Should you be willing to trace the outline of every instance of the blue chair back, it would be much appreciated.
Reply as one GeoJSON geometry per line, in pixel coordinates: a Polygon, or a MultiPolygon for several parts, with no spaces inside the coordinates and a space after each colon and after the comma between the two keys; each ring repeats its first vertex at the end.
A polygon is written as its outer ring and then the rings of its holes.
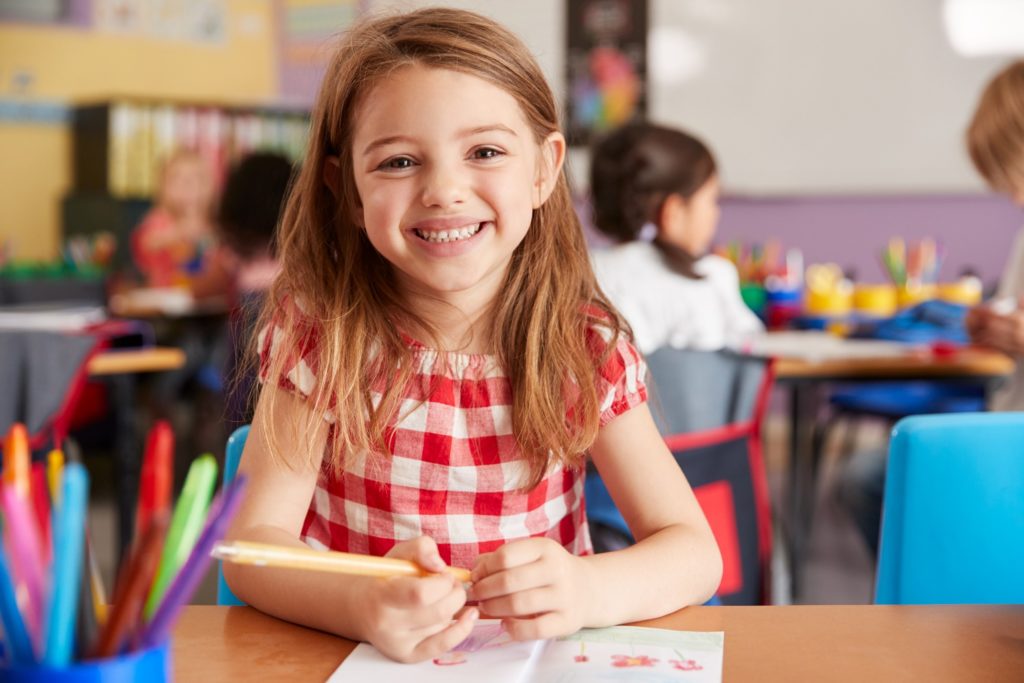
{"type": "MultiPolygon", "coordinates": [[[[235,430],[228,438],[225,454],[225,462],[223,470],[223,485],[226,486],[235,478],[250,427],[249,425],[243,425],[235,430]]],[[[218,561],[217,605],[241,606],[246,604],[236,597],[230,589],[225,580],[222,568],[222,563],[218,561]]]]}
{"type": "Polygon", "coordinates": [[[902,419],[893,430],[886,481],[875,600],[882,604],[1024,603],[1024,413],[964,413],[958,414],[915,416],[902,419]]]}

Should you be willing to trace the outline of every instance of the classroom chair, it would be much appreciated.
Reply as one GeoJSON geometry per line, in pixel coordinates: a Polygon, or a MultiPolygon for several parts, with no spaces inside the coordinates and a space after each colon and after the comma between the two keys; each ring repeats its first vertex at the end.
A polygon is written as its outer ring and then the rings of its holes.
{"type": "MultiPolygon", "coordinates": [[[[761,445],[761,428],[773,379],[771,360],[724,351],[714,352],[661,348],[648,356],[652,413],[667,444],[690,483],[708,519],[723,556],[723,578],[717,593],[723,604],[760,604],[768,601],[768,573],[771,551],[771,524],[770,505],[761,445]]],[[[596,470],[589,466],[585,486],[586,509],[596,552],[619,549],[634,542],[627,526],[596,470]]]]}
{"type": "MultiPolygon", "coordinates": [[[[223,474],[223,484],[225,488],[235,477],[250,428],[249,424],[239,427],[229,436],[226,447],[223,474]]],[[[222,562],[218,561],[217,605],[241,606],[246,604],[235,596],[227,584],[223,574],[222,562]]]]}
{"type": "Polygon", "coordinates": [[[893,430],[885,489],[875,599],[880,604],[1024,603],[1024,479],[1024,413],[969,413],[910,417],[900,421],[893,430]]]}

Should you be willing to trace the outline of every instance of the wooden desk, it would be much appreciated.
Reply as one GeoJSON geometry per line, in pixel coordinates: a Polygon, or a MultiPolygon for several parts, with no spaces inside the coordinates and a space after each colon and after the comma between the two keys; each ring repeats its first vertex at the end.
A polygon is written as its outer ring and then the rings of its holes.
{"type": "Polygon", "coordinates": [[[186,355],[181,349],[170,347],[148,347],[144,348],[116,349],[105,351],[94,356],[87,365],[90,377],[102,377],[109,388],[113,406],[117,431],[115,439],[115,481],[118,506],[118,554],[116,562],[120,560],[131,539],[134,525],[134,509],[142,451],[135,418],[136,400],[136,374],[175,370],[185,365],[186,355]]]}
{"type": "Polygon", "coordinates": [[[91,376],[99,376],[117,374],[154,372],[177,369],[183,366],[186,360],[184,352],[180,349],[168,347],[151,347],[149,348],[114,350],[96,354],[88,364],[88,371],[91,376]]]}
{"type": "Polygon", "coordinates": [[[811,361],[798,358],[779,357],[774,365],[777,381],[790,389],[790,447],[789,490],[784,515],[786,542],[793,598],[798,597],[801,586],[801,567],[810,527],[820,452],[823,446],[816,432],[816,424],[824,402],[823,387],[830,382],[872,382],[926,380],[982,385],[988,390],[1002,381],[1014,371],[1015,361],[1001,352],[969,346],[945,357],[927,351],[882,357],[833,358],[811,361]]]}
{"type": "MultiPolygon", "coordinates": [[[[725,631],[724,679],[727,683],[758,682],[828,681],[835,682],[1007,681],[1024,679],[1024,606],[798,606],[790,607],[692,607],[644,625],[683,630],[725,631]]],[[[274,619],[247,607],[190,606],[186,608],[173,635],[174,680],[179,683],[243,680],[276,681],[324,681],[353,649],[355,643],[274,619]]]]}

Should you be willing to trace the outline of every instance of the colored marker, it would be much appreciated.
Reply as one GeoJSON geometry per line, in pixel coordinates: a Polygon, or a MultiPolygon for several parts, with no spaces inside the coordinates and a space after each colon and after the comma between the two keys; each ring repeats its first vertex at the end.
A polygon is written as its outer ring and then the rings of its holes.
{"type": "Polygon", "coordinates": [[[165,420],[158,420],[148,434],[140,476],[140,488],[136,514],[136,534],[147,528],[150,518],[155,514],[169,514],[173,482],[174,435],[169,423],[165,420]]]}
{"type": "Polygon", "coordinates": [[[163,597],[174,575],[186,560],[202,529],[211,496],[216,482],[217,464],[212,455],[206,454],[194,460],[188,472],[184,486],[174,511],[158,570],[145,606],[145,617],[150,620],[163,597]]]}
{"type": "Polygon", "coordinates": [[[158,564],[168,524],[166,515],[152,518],[149,528],[138,538],[120,572],[113,597],[114,601],[107,620],[101,629],[99,638],[92,652],[95,657],[109,657],[119,653],[123,645],[137,626],[145,598],[158,564]]]}
{"type": "Polygon", "coordinates": [[[181,609],[188,602],[205,573],[212,559],[211,552],[216,542],[223,537],[243,498],[246,481],[244,475],[240,475],[212,502],[207,523],[187,560],[169,587],[164,597],[140,638],[141,647],[151,647],[163,642],[168,636],[171,628],[181,609]]]}
{"type": "Polygon", "coordinates": [[[5,539],[10,556],[11,564],[17,595],[21,594],[24,619],[30,635],[37,644],[41,642],[42,634],[44,595],[44,578],[47,574],[43,560],[35,521],[28,505],[28,500],[17,493],[15,489],[9,486],[2,486],[0,490],[0,504],[3,508],[5,524],[5,539]]]}
{"type": "Polygon", "coordinates": [[[61,504],[56,510],[54,526],[55,555],[53,569],[53,595],[46,623],[46,637],[43,661],[50,666],[65,666],[71,661],[74,649],[75,608],[80,584],[89,486],[88,473],[81,464],[73,463],[64,468],[61,491],[61,504]]]}
{"type": "Polygon", "coordinates": [[[62,450],[54,449],[48,454],[47,463],[47,478],[50,496],[53,505],[55,506],[59,503],[60,485],[61,478],[64,465],[64,455],[62,450]]]}
{"type": "Polygon", "coordinates": [[[32,463],[31,472],[31,504],[37,527],[42,561],[44,565],[48,567],[52,558],[50,497],[48,491],[45,467],[42,462],[32,463]]]}
{"type": "Polygon", "coordinates": [[[14,664],[34,664],[36,660],[33,650],[31,639],[27,631],[21,614],[18,608],[14,585],[6,554],[0,547],[0,618],[3,624],[5,638],[4,643],[10,650],[10,654],[14,664]]]}
{"type": "Polygon", "coordinates": [[[5,485],[13,486],[20,496],[28,497],[30,486],[29,482],[31,457],[28,442],[28,436],[25,424],[15,423],[10,428],[6,438],[4,448],[3,481],[5,485]]]}

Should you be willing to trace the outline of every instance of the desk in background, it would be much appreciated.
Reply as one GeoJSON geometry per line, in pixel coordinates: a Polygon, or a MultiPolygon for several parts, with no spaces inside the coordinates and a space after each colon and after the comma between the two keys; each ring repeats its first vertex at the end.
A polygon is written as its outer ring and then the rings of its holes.
{"type": "Polygon", "coordinates": [[[124,557],[124,552],[134,533],[134,511],[142,454],[142,441],[139,437],[135,413],[136,405],[136,375],[140,373],[159,372],[178,369],[185,364],[185,353],[179,349],[166,346],[109,350],[95,355],[88,364],[89,377],[104,378],[110,387],[112,404],[115,408],[115,423],[117,431],[114,449],[118,515],[118,558],[124,557]]]}
{"type": "Polygon", "coordinates": [[[1016,362],[1000,352],[973,347],[963,348],[947,355],[938,355],[923,349],[891,342],[828,339],[820,333],[796,333],[768,334],[765,343],[751,350],[760,353],[771,353],[778,356],[775,368],[777,383],[789,389],[790,463],[788,500],[783,513],[793,596],[799,594],[802,562],[810,530],[818,456],[815,452],[814,427],[824,401],[825,384],[835,382],[890,382],[896,380],[927,380],[981,385],[989,392],[1013,372],[1016,362]],[[801,337],[811,342],[801,354],[801,337]]]}
{"type": "MultiPolygon", "coordinates": [[[[893,681],[1019,681],[1024,671],[1024,606],[792,606],[788,607],[692,607],[642,625],[668,629],[725,632],[724,679],[727,683],[815,681],[893,681]]],[[[245,680],[276,681],[325,681],[355,646],[354,642],[275,619],[248,607],[187,606],[174,631],[172,642],[174,680],[180,683],[245,680]]]]}

